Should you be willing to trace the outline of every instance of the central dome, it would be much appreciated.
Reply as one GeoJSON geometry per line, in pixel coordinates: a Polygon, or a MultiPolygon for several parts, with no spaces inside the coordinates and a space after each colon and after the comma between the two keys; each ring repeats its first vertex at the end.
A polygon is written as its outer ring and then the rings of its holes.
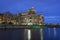
{"type": "Polygon", "coordinates": [[[29,8],[28,14],[30,15],[31,14],[36,14],[36,11],[33,6],[30,10],[29,8]]]}

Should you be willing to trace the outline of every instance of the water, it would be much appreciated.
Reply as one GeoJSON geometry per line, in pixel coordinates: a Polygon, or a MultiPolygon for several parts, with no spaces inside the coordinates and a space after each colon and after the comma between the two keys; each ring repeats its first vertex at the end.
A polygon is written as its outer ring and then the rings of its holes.
{"type": "MultiPolygon", "coordinates": [[[[4,31],[0,30],[0,40],[24,40],[24,29],[15,29],[11,30],[7,30],[5,31],[3,30],[4,31]]],[[[49,28],[47,28],[43,30],[44,35],[43,39],[44,37],[44,40],[60,40],[60,28],[56,28],[56,34],[54,36],[54,28],[50,28],[50,32],[48,29],[49,28]],[[50,35],[50,36],[49,37],[49,35],[50,35]]],[[[37,40],[40,40],[40,32],[38,31],[36,35],[38,35],[37,39],[38,38],[37,40]]]]}
{"type": "Polygon", "coordinates": [[[44,29],[44,40],[60,40],[60,28],[56,28],[56,31],[54,28],[50,28],[50,34],[48,29],[44,29]]]}

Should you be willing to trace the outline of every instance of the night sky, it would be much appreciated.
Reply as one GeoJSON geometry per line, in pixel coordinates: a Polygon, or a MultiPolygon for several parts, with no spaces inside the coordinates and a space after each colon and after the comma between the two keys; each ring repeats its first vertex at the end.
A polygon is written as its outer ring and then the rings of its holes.
{"type": "Polygon", "coordinates": [[[22,12],[28,12],[29,9],[33,6],[35,9],[37,14],[40,14],[40,12],[43,12],[45,19],[45,23],[60,23],[60,13],[59,15],[60,11],[60,0],[0,0],[0,13],[2,13],[8,11],[14,14],[22,12]]]}

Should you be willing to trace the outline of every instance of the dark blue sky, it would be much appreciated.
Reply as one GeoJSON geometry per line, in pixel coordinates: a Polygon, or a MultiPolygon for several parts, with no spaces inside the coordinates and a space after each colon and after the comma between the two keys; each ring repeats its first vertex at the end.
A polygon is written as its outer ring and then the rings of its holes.
{"type": "Polygon", "coordinates": [[[49,22],[49,21],[57,23],[60,23],[59,19],[60,21],[60,13],[59,15],[60,11],[60,0],[0,0],[0,13],[2,13],[8,11],[9,11],[14,14],[21,12],[24,12],[22,11],[27,12],[28,12],[28,8],[29,10],[33,5],[36,10],[37,14],[40,14],[40,12],[44,12],[43,13],[45,17],[45,22],[49,22]]]}

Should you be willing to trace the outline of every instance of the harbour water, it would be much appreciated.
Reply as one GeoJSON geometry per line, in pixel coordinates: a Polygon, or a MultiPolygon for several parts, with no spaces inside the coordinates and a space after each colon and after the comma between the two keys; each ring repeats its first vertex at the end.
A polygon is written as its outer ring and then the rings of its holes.
{"type": "MultiPolygon", "coordinates": [[[[24,40],[24,29],[8,29],[6,30],[0,30],[0,40],[24,40]]],[[[54,36],[54,28],[48,28],[50,29],[46,28],[44,29],[43,30],[43,40],[60,40],[60,28],[56,28],[55,31],[56,31],[54,36]]],[[[41,34],[39,30],[40,29],[37,29],[38,31],[37,30],[35,35],[32,36],[35,36],[36,35],[35,39],[36,37],[36,40],[40,40],[41,38],[40,34],[41,34]]]]}

